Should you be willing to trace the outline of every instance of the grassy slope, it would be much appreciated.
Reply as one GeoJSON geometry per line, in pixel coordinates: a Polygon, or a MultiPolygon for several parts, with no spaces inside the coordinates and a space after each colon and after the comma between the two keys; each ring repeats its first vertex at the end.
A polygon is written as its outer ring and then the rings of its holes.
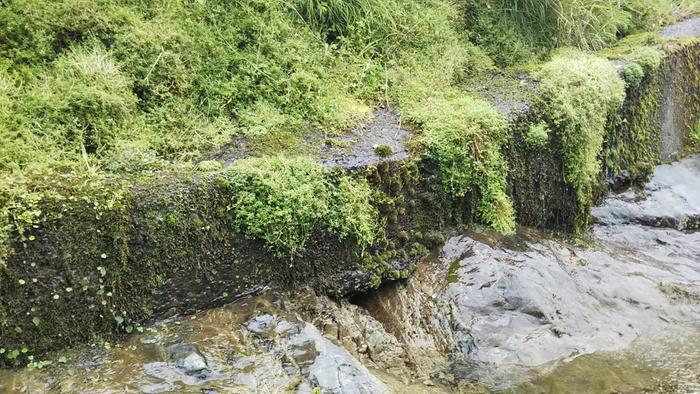
{"type": "Polygon", "coordinates": [[[673,12],[697,12],[697,3],[688,0],[622,1],[543,0],[524,2],[508,0],[390,0],[293,0],[186,1],[104,0],[1,0],[0,17],[0,246],[6,238],[20,236],[41,216],[36,203],[46,191],[42,179],[60,174],[98,179],[148,176],[155,170],[189,168],[196,159],[236,137],[245,138],[259,152],[291,150],[310,129],[341,133],[367,114],[372,105],[385,100],[397,106],[401,117],[422,129],[427,153],[440,163],[444,186],[458,196],[474,188],[481,196],[479,210],[483,221],[506,233],[514,227],[512,208],[504,191],[506,166],[500,151],[507,138],[502,120],[488,105],[465,94],[459,82],[483,71],[541,60],[556,46],[572,45],[592,50],[613,43],[618,37],[637,30],[652,29],[673,18],[673,12]]]}

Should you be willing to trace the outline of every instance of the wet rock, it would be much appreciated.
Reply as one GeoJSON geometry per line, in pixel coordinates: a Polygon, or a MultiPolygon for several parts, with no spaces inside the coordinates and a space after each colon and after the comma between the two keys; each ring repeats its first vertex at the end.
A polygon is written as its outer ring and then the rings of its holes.
{"type": "Polygon", "coordinates": [[[300,387],[298,392],[308,392],[307,389],[316,387],[320,389],[322,393],[352,394],[375,393],[384,393],[389,392],[388,388],[376,378],[370,374],[368,370],[345,349],[334,344],[324,337],[310,324],[300,334],[314,340],[318,354],[314,362],[309,368],[308,384],[300,387]]]}
{"type": "Polygon", "coordinates": [[[700,155],[693,155],[679,162],[659,166],[655,169],[650,181],[641,194],[630,191],[611,196],[599,207],[593,208],[593,213],[599,223],[606,225],[625,224],[640,224],[645,226],[677,229],[683,231],[692,231],[700,229],[700,155]]]}
{"type": "Polygon", "coordinates": [[[625,348],[638,337],[664,331],[674,326],[695,324],[700,308],[695,301],[700,293],[700,233],[687,234],[676,230],[647,228],[636,225],[609,225],[594,228],[595,246],[583,247],[552,239],[533,230],[523,230],[520,234],[507,239],[471,232],[449,240],[436,260],[424,262],[414,277],[403,283],[387,286],[368,298],[363,304],[403,342],[415,364],[427,376],[445,376],[441,382],[479,381],[497,390],[505,389],[509,384],[528,379],[533,371],[551,363],[592,352],[625,348]],[[449,359],[440,360],[439,354],[450,354],[449,359]],[[659,282],[670,284],[659,288],[659,282]],[[433,279],[441,274],[442,280],[433,279]]]}
{"type": "Polygon", "coordinates": [[[327,167],[341,166],[347,168],[355,168],[379,163],[386,160],[402,160],[409,156],[405,143],[411,136],[410,132],[401,126],[400,119],[393,109],[380,107],[375,112],[370,121],[342,136],[328,138],[326,144],[320,147],[319,156],[323,165],[327,167]],[[383,146],[386,154],[374,151],[376,146],[383,146]]]}
{"type": "Polygon", "coordinates": [[[269,314],[266,314],[253,317],[245,323],[246,329],[251,332],[260,336],[268,336],[272,331],[277,320],[275,317],[269,314]]]}
{"type": "Polygon", "coordinates": [[[188,375],[200,378],[205,378],[210,372],[206,359],[198,350],[197,346],[190,344],[176,344],[168,347],[167,352],[169,359],[174,365],[178,369],[188,375]]]}

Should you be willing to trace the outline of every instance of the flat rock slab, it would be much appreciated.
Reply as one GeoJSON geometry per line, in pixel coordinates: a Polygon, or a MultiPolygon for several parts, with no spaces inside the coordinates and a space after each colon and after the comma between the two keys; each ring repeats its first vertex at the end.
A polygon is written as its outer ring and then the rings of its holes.
{"type": "Polygon", "coordinates": [[[665,27],[661,30],[660,34],[663,39],[677,39],[682,38],[695,37],[700,36],[700,15],[681,22],[665,27]]]}
{"type": "Polygon", "coordinates": [[[354,168],[376,164],[385,160],[401,160],[407,158],[409,154],[405,144],[412,134],[406,129],[402,127],[399,116],[390,108],[379,108],[375,112],[371,120],[352,130],[344,136],[327,138],[325,143],[320,148],[319,159],[325,167],[333,167],[340,166],[346,168],[354,168]],[[375,148],[380,145],[385,145],[391,148],[392,153],[385,157],[375,154],[375,148]]]}
{"type": "Polygon", "coordinates": [[[656,168],[648,185],[641,192],[629,191],[611,196],[599,207],[593,208],[593,214],[601,224],[609,225],[620,224],[639,224],[647,226],[671,228],[679,230],[692,231],[700,228],[700,154],[696,154],[674,163],[662,165],[656,168]]]}

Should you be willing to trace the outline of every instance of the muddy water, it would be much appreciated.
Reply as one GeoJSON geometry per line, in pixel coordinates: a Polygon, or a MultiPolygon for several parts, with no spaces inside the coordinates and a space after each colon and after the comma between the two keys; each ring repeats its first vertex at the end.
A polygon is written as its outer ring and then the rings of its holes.
{"type": "Polygon", "coordinates": [[[265,293],[224,307],[160,323],[105,351],[104,344],[70,353],[66,364],[43,370],[0,371],[0,392],[115,393],[129,392],[226,393],[270,392],[377,393],[381,392],[426,393],[464,392],[553,393],[677,393],[700,392],[700,234],[696,220],[700,211],[700,155],[658,168],[646,189],[612,196],[593,212],[599,221],[585,239],[571,240],[523,228],[515,236],[503,237],[488,231],[469,231],[456,235],[425,259],[411,278],[352,300],[331,300],[304,290],[291,294],[265,293]]]}

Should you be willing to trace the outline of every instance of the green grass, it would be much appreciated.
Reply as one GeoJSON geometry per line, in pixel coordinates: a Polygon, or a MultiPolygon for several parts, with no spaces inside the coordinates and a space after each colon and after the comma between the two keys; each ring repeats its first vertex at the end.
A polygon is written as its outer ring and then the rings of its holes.
{"type": "Polygon", "coordinates": [[[614,44],[619,38],[638,32],[658,30],[662,25],[672,23],[678,19],[698,12],[698,2],[689,0],[494,0],[477,0],[469,3],[466,22],[471,31],[470,36],[471,40],[479,45],[503,67],[521,63],[523,59],[536,59],[544,57],[550,49],[565,46],[572,46],[584,49],[602,49],[614,44]]]}

